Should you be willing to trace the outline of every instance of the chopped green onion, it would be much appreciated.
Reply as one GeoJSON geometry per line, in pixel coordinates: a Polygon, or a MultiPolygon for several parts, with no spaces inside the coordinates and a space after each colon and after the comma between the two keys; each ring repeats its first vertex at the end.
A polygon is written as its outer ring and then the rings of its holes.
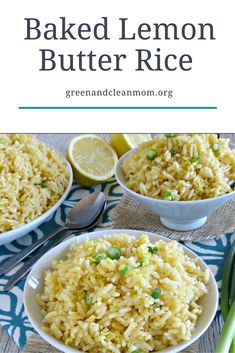
{"type": "Polygon", "coordinates": [[[111,339],[111,340],[116,337],[118,336],[116,336],[112,333],[106,333],[104,334],[106,337],[106,339],[111,339]]]}
{"type": "Polygon", "coordinates": [[[234,301],[232,306],[225,321],[221,334],[218,341],[216,345],[215,353],[228,353],[233,339],[234,338],[235,326],[235,301],[234,301]]]}
{"type": "Polygon", "coordinates": [[[229,311],[229,295],[230,279],[232,271],[233,258],[235,254],[235,241],[234,241],[230,249],[226,255],[225,260],[223,271],[221,287],[221,309],[222,315],[225,321],[229,311]]]}
{"type": "Polygon", "coordinates": [[[163,197],[165,201],[166,200],[172,200],[173,196],[172,192],[168,192],[164,193],[163,197]]]}
{"type": "Polygon", "coordinates": [[[196,157],[192,157],[191,160],[192,163],[196,162],[200,160],[200,156],[194,156],[196,157]]]}
{"type": "Polygon", "coordinates": [[[2,138],[0,138],[0,144],[6,145],[6,140],[2,138]]]}
{"type": "Polygon", "coordinates": [[[216,151],[220,150],[222,146],[221,143],[214,143],[213,148],[214,151],[216,151]]]}
{"type": "Polygon", "coordinates": [[[155,247],[148,246],[148,252],[153,253],[151,254],[156,254],[158,250],[158,249],[159,248],[155,247]]]}
{"type": "Polygon", "coordinates": [[[173,156],[179,153],[177,150],[171,149],[170,152],[172,156],[173,156]]]}
{"type": "Polygon", "coordinates": [[[172,138],[176,137],[176,134],[170,133],[166,134],[165,133],[166,138],[172,138]]]}
{"type": "Polygon", "coordinates": [[[134,268],[130,265],[128,265],[124,267],[119,273],[120,276],[123,277],[134,268]]]}
{"type": "Polygon", "coordinates": [[[131,352],[132,353],[142,353],[142,351],[138,349],[131,352]]]}
{"type": "Polygon", "coordinates": [[[106,253],[109,258],[118,260],[121,256],[121,250],[119,248],[115,247],[110,247],[106,252],[106,253]]]}
{"type": "Polygon", "coordinates": [[[106,259],[107,257],[107,255],[105,251],[103,250],[101,250],[95,254],[94,257],[93,257],[96,263],[100,263],[100,261],[106,259]]]}
{"type": "Polygon", "coordinates": [[[161,289],[157,288],[156,288],[152,290],[151,296],[155,299],[159,299],[161,295],[161,289]]]}
{"type": "Polygon", "coordinates": [[[67,338],[64,343],[66,344],[64,345],[69,345],[73,343],[73,339],[70,337],[71,338],[67,338]]]}
{"type": "Polygon", "coordinates": [[[230,185],[231,188],[235,188],[235,182],[232,182],[230,185]]]}
{"type": "Polygon", "coordinates": [[[141,259],[139,261],[140,266],[146,267],[145,266],[149,265],[149,258],[146,256],[141,259]]]}
{"type": "Polygon", "coordinates": [[[154,149],[150,149],[149,151],[148,149],[147,155],[147,159],[152,160],[154,160],[157,156],[157,151],[154,149]]]}
{"type": "Polygon", "coordinates": [[[41,182],[43,183],[39,184],[41,187],[41,188],[45,189],[43,188],[48,188],[48,184],[45,182],[41,182]]]}
{"type": "Polygon", "coordinates": [[[88,290],[84,290],[84,298],[87,305],[90,306],[92,305],[92,298],[88,292],[86,291],[88,290]]]}

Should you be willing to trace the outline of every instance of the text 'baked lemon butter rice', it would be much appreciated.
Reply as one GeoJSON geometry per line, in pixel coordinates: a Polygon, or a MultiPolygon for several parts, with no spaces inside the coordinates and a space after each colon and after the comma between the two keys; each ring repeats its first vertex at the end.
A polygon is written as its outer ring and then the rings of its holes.
{"type": "Polygon", "coordinates": [[[65,259],[53,261],[51,269],[45,271],[41,292],[36,295],[42,310],[43,320],[43,329],[65,343],[65,345],[74,347],[84,352],[98,353],[133,353],[157,351],[190,340],[195,328],[196,323],[202,312],[203,308],[199,302],[202,297],[208,293],[209,269],[203,269],[197,264],[197,260],[188,256],[182,246],[174,241],[165,241],[161,239],[151,243],[147,235],[142,234],[139,239],[127,234],[112,234],[93,240],[87,239],[79,243],[73,242],[65,259]]]}

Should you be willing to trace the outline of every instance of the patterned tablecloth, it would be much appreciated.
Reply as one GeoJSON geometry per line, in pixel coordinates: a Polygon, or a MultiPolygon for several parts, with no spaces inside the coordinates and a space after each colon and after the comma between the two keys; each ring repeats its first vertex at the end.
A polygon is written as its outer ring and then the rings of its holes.
{"type": "MultiPolygon", "coordinates": [[[[82,198],[95,190],[101,190],[107,195],[107,208],[104,212],[102,222],[96,228],[107,228],[112,226],[109,216],[109,212],[113,209],[122,196],[122,193],[115,179],[112,179],[105,184],[92,188],[83,188],[74,183],[70,192],[66,200],[63,204],[50,219],[37,229],[18,240],[0,247],[0,261],[12,256],[23,248],[64,223],[66,215],[71,207],[82,198]]],[[[27,339],[30,335],[34,331],[26,315],[23,304],[23,290],[25,279],[21,280],[10,292],[3,292],[2,289],[10,277],[20,266],[19,264],[15,269],[10,272],[7,276],[0,278],[0,324],[13,338],[22,349],[26,343],[27,339]]],[[[231,244],[235,239],[235,233],[229,233],[224,235],[218,240],[213,240],[202,242],[185,243],[185,245],[198,254],[209,266],[214,274],[219,288],[220,286],[221,278],[225,254],[228,250],[231,244]]],[[[216,315],[219,316],[219,310],[216,315]]]]}

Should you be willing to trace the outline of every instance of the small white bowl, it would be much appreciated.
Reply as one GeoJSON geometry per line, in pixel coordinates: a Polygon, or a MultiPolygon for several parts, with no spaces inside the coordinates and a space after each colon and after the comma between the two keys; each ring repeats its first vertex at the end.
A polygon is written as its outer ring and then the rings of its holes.
{"type": "Polygon", "coordinates": [[[73,180],[73,174],[72,169],[68,161],[64,159],[61,154],[56,151],[64,160],[66,162],[69,173],[69,177],[68,184],[64,193],[56,203],[49,209],[44,213],[30,222],[12,230],[2,233],[0,233],[0,245],[8,243],[21,237],[27,234],[38,227],[48,219],[59,207],[63,202],[67,196],[71,188],[71,187],[73,180]]]}
{"type": "Polygon", "coordinates": [[[127,193],[140,202],[152,211],[160,216],[160,219],[163,225],[170,229],[181,231],[187,231],[196,229],[204,225],[207,220],[207,216],[219,208],[229,200],[235,197],[235,190],[227,194],[217,197],[200,200],[188,201],[171,201],[156,199],[139,194],[127,187],[125,183],[125,178],[121,168],[123,161],[131,154],[135,153],[138,148],[136,148],[128,152],[121,157],[117,163],[115,175],[118,182],[126,193],[127,193]]]}
{"type": "MultiPolygon", "coordinates": [[[[38,292],[42,292],[43,286],[43,272],[47,269],[51,268],[52,259],[63,259],[68,251],[72,242],[80,243],[84,241],[89,237],[89,239],[96,239],[101,238],[105,235],[109,235],[126,233],[137,238],[139,238],[143,233],[148,235],[152,243],[160,239],[162,239],[169,243],[170,240],[159,235],[153,233],[131,230],[113,230],[106,230],[98,231],[81,235],[75,238],[68,239],[48,252],[36,263],[27,277],[24,289],[24,304],[27,315],[32,325],[42,338],[46,340],[50,344],[64,353],[83,353],[83,352],[72,347],[67,346],[62,342],[49,334],[42,329],[42,322],[43,318],[40,307],[35,297],[38,292]]],[[[216,282],[213,275],[208,267],[197,255],[187,248],[181,245],[184,249],[185,253],[192,258],[198,258],[199,266],[204,270],[209,269],[209,282],[208,284],[209,292],[201,298],[200,302],[203,306],[203,311],[196,324],[195,329],[190,340],[168,348],[158,353],[175,353],[180,351],[190,345],[202,335],[207,329],[211,323],[216,313],[218,300],[218,291],[216,282]]]]}

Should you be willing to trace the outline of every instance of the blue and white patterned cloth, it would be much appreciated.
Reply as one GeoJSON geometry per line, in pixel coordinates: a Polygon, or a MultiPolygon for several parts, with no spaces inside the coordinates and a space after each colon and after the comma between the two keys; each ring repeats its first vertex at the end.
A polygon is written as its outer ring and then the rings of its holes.
{"type": "MultiPolygon", "coordinates": [[[[33,231],[29,234],[13,242],[0,247],[0,261],[12,256],[26,246],[47,234],[64,223],[67,214],[70,208],[82,198],[95,190],[101,190],[106,194],[107,200],[107,207],[103,215],[102,222],[96,228],[105,228],[113,226],[109,219],[109,213],[115,206],[122,196],[122,193],[115,179],[111,179],[110,181],[94,188],[83,188],[74,183],[66,200],[50,219],[37,229],[33,231]]],[[[9,334],[22,349],[26,343],[27,339],[34,331],[26,315],[23,304],[23,290],[25,279],[21,280],[10,292],[3,292],[2,289],[10,277],[20,266],[19,265],[5,276],[0,278],[0,324],[9,334]]],[[[186,243],[186,245],[200,256],[209,266],[214,274],[219,287],[221,280],[223,266],[225,255],[235,238],[235,233],[227,233],[219,240],[212,240],[201,242],[186,243]]]]}

